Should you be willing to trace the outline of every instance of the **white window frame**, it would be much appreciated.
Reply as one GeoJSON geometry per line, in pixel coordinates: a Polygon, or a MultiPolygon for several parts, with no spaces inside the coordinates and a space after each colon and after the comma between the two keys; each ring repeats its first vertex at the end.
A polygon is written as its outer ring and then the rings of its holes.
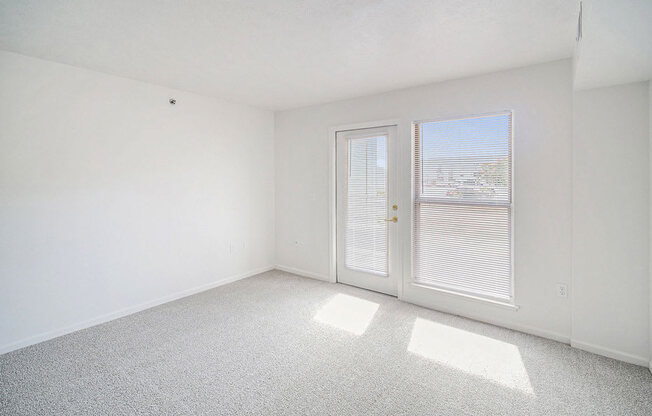
{"type": "Polygon", "coordinates": [[[514,140],[514,110],[501,110],[484,113],[440,117],[412,121],[410,130],[411,144],[411,159],[410,163],[411,175],[411,221],[409,233],[410,237],[410,259],[409,282],[413,286],[445,294],[506,307],[509,309],[518,310],[516,302],[514,267],[514,254],[515,250],[514,239],[514,219],[515,215],[514,192],[515,175],[514,164],[514,155],[515,151],[514,140]],[[445,204],[475,206],[496,206],[507,207],[509,211],[510,259],[510,295],[508,300],[495,298],[453,289],[444,288],[432,285],[424,285],[415,280],[415,224],[416,220],[415,209],[417,202],[424,203],[445,204]],[[420,198],[417,193],[416,160],[416,140],[415,129],[418,124],[435,122],[459,120],[494,116],[508,114],[510,118],[510,143],[509,162],[511,170],[509,203],[498,203],[489,201],[485,203],[469,202],[463,203],[451,201],[445,201],[434,198],[420,198]]]}

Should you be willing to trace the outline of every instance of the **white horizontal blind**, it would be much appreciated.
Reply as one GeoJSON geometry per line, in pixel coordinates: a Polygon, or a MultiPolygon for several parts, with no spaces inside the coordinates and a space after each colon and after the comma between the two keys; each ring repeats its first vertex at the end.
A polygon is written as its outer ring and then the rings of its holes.
{"type": "Polygon", "coordinates": [[[345,242],[344,263],[347,268],[388,276],[388,226],[385,220],[387,212],[386,135],[361,138],[350,138],[347,145],[348,173],[346,192],[345,242]]]}
{"type": "Polygon", "coordinates": [[[463,293],[505,301],[512,299],[511,225],[511,112],[483,116],[428,122],[415,123],[415,190],[413,244],[414,251],[414,279],[417,283],[463,293]]]}

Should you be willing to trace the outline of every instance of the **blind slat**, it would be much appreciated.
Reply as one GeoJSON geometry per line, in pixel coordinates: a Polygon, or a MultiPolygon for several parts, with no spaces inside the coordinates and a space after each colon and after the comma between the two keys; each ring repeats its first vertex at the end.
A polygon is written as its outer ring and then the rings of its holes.
{"type": "Polygon", "coordinates": [[[461,119],[415,123],[415,186],[414,217],[414,279],[417,283],[495,299],[510,300],[512,296],[511,233],[511,112],[461,119]]]}
{"type": "Polygon", "coordinates": [[[344,265],[351,269],[369,272],[386,276],[388,272],[388,226],[385,220],[387,213],[386,136],[375,136],[363,138],[354,138],[348,139],[347,147],[348,175],[346,185],[346,204],[344,265]]]}

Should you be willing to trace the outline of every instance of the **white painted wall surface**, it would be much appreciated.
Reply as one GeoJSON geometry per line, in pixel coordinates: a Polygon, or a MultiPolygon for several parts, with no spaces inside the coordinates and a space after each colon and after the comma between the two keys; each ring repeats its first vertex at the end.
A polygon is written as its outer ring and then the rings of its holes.
{"type": "Polygon", "coordinates": [[[274,264],[274,206],[273,113],[126,79],[0,51],[0,353],[215,284],[223,280],[261,270],[274,264]],[[168,105],[169,96],[177,98],[176,106],[168,105]]]}
{"type": "MultiPolygon", "coordinates": [[[[650,222],[650,231],[648,235],[648,242],[650,250],[649,255],[649,260],[648,264],[649,268],[649,295],[648,299],[649,319],[649,368],[652,372],[652,166],[648,165],[650,177],[649,176],[650,188],[650,197],[649,204],[650,212],[648,218],[650,222]]],[[[648,105],[649,115],[648,119],[649,137],[649,161],[652,162],[652,81],[648,81],[648,88],[649,93],[648,100],[648,105]]]]}
{"type": "Polygon", "coordinates": [[[648,83],[638,83],[604,88],[577,91],[574,96],[573,191],[573,274],[572,301],[572,345],[588,350],[643,365],[648,362],[648,284],[649,180],[648,83]]]}
{"type": "Polygon", "coordinates": [[[514,242],[516,299],[521,308],[517,312],[483,305],[470,305],[463,300],[449,303],[447,309],[462,314],[467,314],[554,338],[568,341],[570,334],[570,300],[556,297],[556,282],[571,283],[571,235],[572,81],[571,60],[563,60],[550,63],[344,101],[276,113],[275,135],[276,173],[276,246],[277,264],[316,277],[327,279],[329,271],[329,187],[328,174],[329,152],[328,139],[329,127],[375,120],[399,119],[408,122],[415,120],[489,112],[513,108],[515,126],[514,139],[515,187],[514,242]]]}

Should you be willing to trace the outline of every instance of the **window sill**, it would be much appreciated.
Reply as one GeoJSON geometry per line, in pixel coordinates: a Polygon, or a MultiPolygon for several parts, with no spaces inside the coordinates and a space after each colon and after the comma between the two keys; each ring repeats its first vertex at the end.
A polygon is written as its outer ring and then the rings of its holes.
{"type": "Polygon", "coordinates": [[[518,311],[520,307],[514,303],[496,300],[489,299],[481,297],[445,289],[421,284],[413,282],[411,282],[411,285],[418,288],[423,289],[429,290],[453,297],[460,298],[471,301],[490,305],[514,311],[518,311]]]}

